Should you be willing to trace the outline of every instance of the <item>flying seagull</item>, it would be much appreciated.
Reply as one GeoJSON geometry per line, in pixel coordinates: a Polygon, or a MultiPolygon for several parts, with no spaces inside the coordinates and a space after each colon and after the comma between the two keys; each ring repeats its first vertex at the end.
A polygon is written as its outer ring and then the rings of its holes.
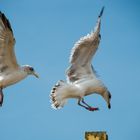
{"type": "Polygon", "coordinates": [[[0,13],[0,106],[2,106],[4,96],[3,93],[3,88],[7,88],[6,87],[16,83],[27,77],[29,75],[33,75],[37,77],[38,79],[38,76],[36,72],[34,71],[33,67],[32,67],[28,65],[20,66],[17,62],[14,50],[15,40],[12,29],[10,23],[6,17],[1,11],[0,13]]]}
{"type": "Polygon", "coordinates": [[[98,17],[98,19],[95,27],[94,32],[92,32],[86,36],[81,38],[74,46],[71,53],[70,58],[70,64],[71,64],[66,73],[67,75],[67,82],[61,80],[57,82],[55,86],[52,89],[50,94],[52,106],[54,109],[58,109],[63,107],[69,98],[74,98],[78,99],[78,105],[79,105],[90,111],[94,111],[99,109],[98,108],[90,106],[89,104],[84,101],[84,96],[90,95],[91,94],[96,93],[102,96],[105,100],[107,102],[108,108],[111,108],[110,99],[111,99],[111,95],[109,91],[105,85],[103,83],[97,76],[95,71],[91,63],[92,59],[98,48],[101,37],[100,33],[101,17],[103,13],[104,9],[104,7],[103,7],[98,17]]]}

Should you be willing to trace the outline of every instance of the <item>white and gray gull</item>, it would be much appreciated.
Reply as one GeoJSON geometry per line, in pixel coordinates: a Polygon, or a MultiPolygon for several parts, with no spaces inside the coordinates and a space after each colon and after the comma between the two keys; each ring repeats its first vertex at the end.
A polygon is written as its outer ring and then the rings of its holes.
{"type": "Polygon", "coordinates": [[[55,86],[52,89],[50,94],[52,106],[54,109],[58,109],[63,107],[69,98],[74,98],[78,99],[78,105],[79,105],[90,111],[94,111],[99,109],[95,107],[92,107],[85,102],[83,97],[91,94],[96,93],[102,96],[106,102],[109,109],[110,107],[111,109],[110,98],[111,100],[111,95],[109,91],[105,85],[103,83],[97,76],[95,71],[91,63],[92,59],[98,48],[101,37],[100,33],[101,17],[103,13],[104,9],[104,7],[103,7],[98,17],[98,18],[94,31],[89,34],[86,36],[81,38],[74,46],[71,53],[70,58],[70,66],[67,70],[66,75],[67,73],[67,82],[61,80],[57,82],[55,86]]]}
{"type": "Polygon", "coordinates": [[[10,23],[6,17],[1,11],[0,14],[0,106],[2,106],[4,95],[2,90],[6,87],[14,84],[20,81],[25,78],[29,75],[33,75],[37,77],[38,79],[38,76],[36,72],[34,71],[33,67],[32,67],[28,65],[20,66],[17,62],[14,50],[15,40],[12,29],[10,23]]]}

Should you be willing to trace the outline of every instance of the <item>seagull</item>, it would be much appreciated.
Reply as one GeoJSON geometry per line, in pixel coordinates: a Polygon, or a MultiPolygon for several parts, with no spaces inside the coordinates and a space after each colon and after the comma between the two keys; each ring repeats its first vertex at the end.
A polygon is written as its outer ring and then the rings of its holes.
{"type": "Polygon", "coordinates": [[[52,108],[57,109],[59,109],[63,107],[69,98],[75,98],[79,101],[76,103],[82,107],[90,111],[94,111],[99,110],[99,108],[90,106],[89,104],[85,102],[84,97],[94,93],[101,95],[106,102],[109,109],[111,108],[110,99],[111,101],[111,95],[108,89],[98,77],[91,63],[92,59],[92,58],[95,54],[100,42],[101,37],[100,32],[101,19],[104,9],[104,7],[103,7],[98,17],[98,18],[94,31],[87,35],[88,36],[83,37],[77,42],[75,44],[73,48],[72,49],[70,57],[70,66],[67,70],[66,73],[67,77],[67,81],[66,82],[62,80],[58,81],[52,89],[50,95],[52,108]]]}
{"type": "Polygon", "coordinates": [[[2,106],[3,102],[4,95],[3,93],[3,89],[20,81],[27,77],[29,75],[33,75],[37,77],[37,78],[39,77],[37,73],[34,70],[34,68],[28,65],[26,65],[20,66],[17,62],[14,50],[15,40],[11,26],[9,21],[4,14],[5,13],[0,12],[0,106],[2,106]]]}

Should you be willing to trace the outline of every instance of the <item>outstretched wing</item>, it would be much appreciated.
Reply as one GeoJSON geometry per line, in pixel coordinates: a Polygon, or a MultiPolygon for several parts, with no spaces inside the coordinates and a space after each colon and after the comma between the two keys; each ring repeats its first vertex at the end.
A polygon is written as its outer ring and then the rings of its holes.
{"type": "Polygon", "coordinates": [[[95,73],[95,72],[91,64],[92,57],[93,57],[96,52],[96,49],[97,51],[100,40],[100,31],[101,17],[103,13],[104,7],[103,7],[98,17],[97,23],[95,27],[94,32],[92,32],[86,36],[81,38],[74,46],[71,53],[70,60],[71,65],[68,69],[67,71],[68,79],[70,82],[74,82],[83,78],[90,77],[94,78],[96,76],[95,73]]]}
{"type": "Polygon", "coordinates": [[[4,14],[0,12],[0,73],[1,73],[7,70],[12,69],[17,69],[18,67],[17,61],[15,55],[14,50],[15,38],[14,38],[12,29],[10,23],[4,14]]]}

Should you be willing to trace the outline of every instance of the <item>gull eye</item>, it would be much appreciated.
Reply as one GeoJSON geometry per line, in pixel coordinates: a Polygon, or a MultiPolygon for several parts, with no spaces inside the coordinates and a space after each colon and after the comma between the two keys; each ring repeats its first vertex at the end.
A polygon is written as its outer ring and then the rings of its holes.
{"type": "Polygon", "coordinates": [[[34,71],[34,70],[31,66],[29,69],[30,71],[34,71]]]}

